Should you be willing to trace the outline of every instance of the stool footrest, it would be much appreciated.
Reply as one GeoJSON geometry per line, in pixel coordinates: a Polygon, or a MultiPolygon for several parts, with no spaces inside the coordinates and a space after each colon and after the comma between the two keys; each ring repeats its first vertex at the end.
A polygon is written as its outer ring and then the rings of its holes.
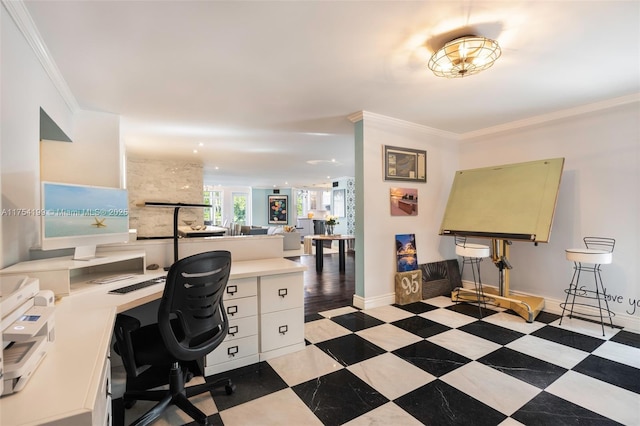
{"type": "Polygon", "coordinates": [[[582,287],[580,288],[572,287],[563,291],[570,296],[580,297],[582,298],[596,300],[600,299],[601,300],[606,301],[606,295],[601,292],[597,292],[593,290],[589,290],[582,287]]]}
{"type": "Polygon", "coordinates": [[[612,311],[605,308],[601,308],[596,305],[586,303],[572,302],[574,303],[569,302],[565,303],[560,303],[560,307],[563,309],[572,309],[577,306],[582,307],[590,308],[598,312],[586,312],[583,310],[577,311],[573,310],[566,316],[573,317],[578,317],[582,316],[598,318],[602,317],[603,319],[606,318],[612,319],[616,314],[612,311]]]}

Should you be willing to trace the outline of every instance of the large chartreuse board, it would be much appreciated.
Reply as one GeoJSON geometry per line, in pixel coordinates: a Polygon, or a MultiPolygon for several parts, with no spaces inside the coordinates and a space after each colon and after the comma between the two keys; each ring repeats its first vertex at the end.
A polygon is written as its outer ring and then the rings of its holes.
{"type": "Polygon", "coordinates": [[[523,240],[539,242],[548,242],[550,235],[564,162],[564,158],[556,158],[529,162],[457,171],[453,183],[439,234],[455,234],[512,240],[523,240]]]}

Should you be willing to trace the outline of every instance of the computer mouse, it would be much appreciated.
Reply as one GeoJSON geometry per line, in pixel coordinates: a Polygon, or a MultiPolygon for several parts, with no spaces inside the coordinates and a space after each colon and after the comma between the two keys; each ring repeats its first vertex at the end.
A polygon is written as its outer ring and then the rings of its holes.
{"type": "Polygon", "coordinates": [[[159,269],[159,265],[157,264],[152,264],[148,265],[146,269],[149,270],[155,270],[159,269]]]}

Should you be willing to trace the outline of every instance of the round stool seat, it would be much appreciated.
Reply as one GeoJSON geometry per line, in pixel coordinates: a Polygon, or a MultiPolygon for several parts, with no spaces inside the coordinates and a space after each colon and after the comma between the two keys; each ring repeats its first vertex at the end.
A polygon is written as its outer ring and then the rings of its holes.
{"type": "Polygon", "coordinates": [[[571,248],[565,250],[566,254],[566,259],[570,261],[583,263],[598,264],[608,264],[612,263],[612,252],[604,250],[593,249],[579,248],[571,248]]]}
{"type": "Polygon", "coordinates": [[[477,244],[468,243],[463,246],[461,245],[457,245],[455,250],[457,255],[464,257],[477,258],[484,258],[490,256],[490,250],[489,246],[477,244]]]}

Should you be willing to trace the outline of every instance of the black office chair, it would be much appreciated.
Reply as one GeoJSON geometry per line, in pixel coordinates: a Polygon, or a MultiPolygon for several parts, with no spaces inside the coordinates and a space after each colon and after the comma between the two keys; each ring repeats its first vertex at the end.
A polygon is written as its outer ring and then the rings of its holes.
{"type": "Polygon", "coordinates": [[[137,400],[160,401],[153,408],[132,424],[147,425],[159,417],[170,404],[177,406],[200,424],[207,424],[207,416],[192,404],[187,398],[224,386],[227,395],[233,394],[235,387],[229,379],[184,388],[186,383],[193,375],[204,373],[202,359],[217,347],[226,337],[229,325],[222,299],[229,276],[231,264],[231,254],[227,251],[212,251],[187,257],[177,261],[170,267],[158,312],[158,323],[141,327],[137,319],[120,314],[116,320],[115,332],[117,351],[122,357],[127,376],[127,388],[124,395],[125,406],[130,407],[137,400]],[[169,390],[147,390],[154,379],[169,384],[169,390]],[[168,376],[157,375],[164,370],[168,376]]]}

